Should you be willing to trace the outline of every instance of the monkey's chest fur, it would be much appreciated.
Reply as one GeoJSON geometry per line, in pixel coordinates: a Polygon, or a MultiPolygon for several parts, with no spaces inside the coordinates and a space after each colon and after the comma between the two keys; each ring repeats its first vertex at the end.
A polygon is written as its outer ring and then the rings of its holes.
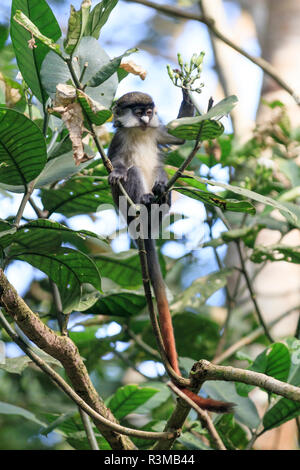
{"type": "Polygon", "coordinates": [[[126,135],[124,152],[126,156],[126,161],[128,169],[133,166],[138,168],[145,193],[150,193],[156,180],[158,168],[161,164],[159,150],[157,146],[157,128],[148,128],[144,130],[140,128],[131,128],[126,130],[126,135]]]}

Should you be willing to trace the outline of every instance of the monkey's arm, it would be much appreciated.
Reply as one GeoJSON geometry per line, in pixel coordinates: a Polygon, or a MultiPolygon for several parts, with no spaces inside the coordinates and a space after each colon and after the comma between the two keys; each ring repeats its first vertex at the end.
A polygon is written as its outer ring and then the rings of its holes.
{"type": "MultiPolygon", "coordinates": [[[[182,88],[182,93],[183,97],[177,118],[188,117],[193,117],[195,114],[195,108],[193,104],[189,95],[188,91],[182,88]]],[[[161,126],[159,130],[158,144],[163,145],[182,145],[185,141],[169,134],[165,126],[161,126]]]]}

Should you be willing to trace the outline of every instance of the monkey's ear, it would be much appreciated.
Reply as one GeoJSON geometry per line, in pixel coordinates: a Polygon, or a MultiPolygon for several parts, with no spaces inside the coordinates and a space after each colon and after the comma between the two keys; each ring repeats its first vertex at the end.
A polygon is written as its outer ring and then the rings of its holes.
{"type": "Polygon", "coordinates": [[[159,145],[180,145],[184,143],[185,141],[186,140],[180,139],[170,134],[169,134],[165,126],[160,126],[157,138],[157,141],[159,145]]]}

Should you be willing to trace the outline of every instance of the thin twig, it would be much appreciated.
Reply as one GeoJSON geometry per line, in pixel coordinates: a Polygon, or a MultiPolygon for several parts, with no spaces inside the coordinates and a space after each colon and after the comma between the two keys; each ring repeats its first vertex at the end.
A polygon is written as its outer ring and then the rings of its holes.
{"type": "Polygon", "coordinates": [[[35,183],[35,180],[33,180],[33,181],[29,183],[27,187],[25,188],[25,192],[22,199],[18,210],[14,221],[14,225],[17,227],[18,227],[21,221],[23,214],[25,208],[27,203],[33,192],[35,183]]]}
{"type": "Polygon", "coordinates": [[[171,382],[166,383],[176,394],[193,408],[197,413],[201,422],[202,426],[207,430],[210,435],[213,442],[218,450],[227,450],[217,432],[211,419],[207,412],[203,410],[192,400],[177,387],[171,382]]]}
{"type": "MultiPolygon", "coordinates": [[[[240,240],[235,241],[237,250],[241,265],[241,270],[244,278],[254,307],[260,323],[264,330],[266,336],[270,342],[275,342],[269,332],[264,320],[263,316],[256,299],[256,295],[252,286],[252,282],[247,270],[244,258],[241,247],[241,243],[240,240]]],[[[218,215],[228,230],[231,230],[231,226],[223,213],[217,206],[215,209],[218,215]]]]}
{"type": "Polygon", "coordinates": [[[167,15],[183,19],[198,21],[206,25],[213,34],[230,47],[242,55],[262,69],[265,73],[271,77],[275,82],[292,96],[298,105],[300,105],[300,98],[290,85],[283,80],[278,74],[276,69],[271,64],[261,57],[256,57],[250,54],[216,28],[214,20],[203,15],[200,15],[186,11],[180,8],[170,5],[158,4],[149,0],[126,0],[152,8],[167,15]]]}
{"type": "Polygon", "coordinates": [[[87,438],[88,441],[92,450],[99,450],[99,448],[97,440],[89,417],[88,414],[83,411],[81,407],[79,407],[79,411],[80,415],[85,431],[87,438]]]}
{"type": "Polygon", "coordinates": [[[270,342],[274,342],[274,341],[271,335],[265,322],[261,311],[257,301],[256,299],[256,295],[252,286],[252,283],[246,267],[241,247],[241,245],[239,239],[236,243],[238,253],[242,269],[242,270],[249,293],[256,312],[258,317],[259,321],[263,328],[266,336],[269,340],[270,342]]]}

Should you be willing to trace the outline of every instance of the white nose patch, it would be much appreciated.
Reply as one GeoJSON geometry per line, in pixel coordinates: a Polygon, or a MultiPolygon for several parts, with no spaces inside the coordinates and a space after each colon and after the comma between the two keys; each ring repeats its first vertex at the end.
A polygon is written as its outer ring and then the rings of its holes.
{"type": "Polygon", "coordinates": [[[146,124],[150,123],[149,122],[149,116],[142,116],[140,119],[146,124]]]}

